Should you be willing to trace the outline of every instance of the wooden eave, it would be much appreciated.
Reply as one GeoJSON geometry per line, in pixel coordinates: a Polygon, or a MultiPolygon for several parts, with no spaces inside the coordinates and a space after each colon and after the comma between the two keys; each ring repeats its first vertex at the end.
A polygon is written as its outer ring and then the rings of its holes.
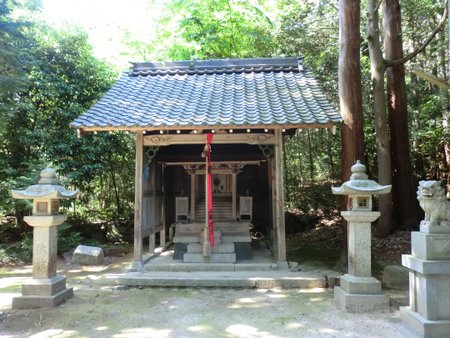
{"type": "Polygon", "coordinates": [[[214,130],[244,130],[267,129],[271,130],[278,129],[314,129],[318,128],[329,129],[334,127],[337,123],[328,122],[330,123],[293,124],[262,125],[225,125],[195,127],[189,126],[174,126],[166,127],[162,126],[134,127],[120,126],[122,127],[106,126],[102,127],[98,126],[78,128],[79,133],[88,132],[103,132],[114,131],[137,132],[141,131],[144,132],[156,132],[161,131],[165,132],[188,131],[192,131],[196,130],[199,132],[214,130]]]}

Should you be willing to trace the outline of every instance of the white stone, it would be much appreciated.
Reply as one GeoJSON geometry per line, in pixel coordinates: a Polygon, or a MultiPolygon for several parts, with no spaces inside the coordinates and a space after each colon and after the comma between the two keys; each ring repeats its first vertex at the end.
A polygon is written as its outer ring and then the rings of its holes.
{"type": "Polygon", "coordinates": [[[95,247],[89,246],[79,245],[76,249],[72,258],[72,264],[87,265],[100,265],[104,264],[104,255],[103,250],[99,247],[95,247]]]}
{"type": "Polygon", "coordinates": [[[409,273],[408,269],[400,265],[388,265],[383,269],[382,284],[388,288],[393,289],[408,289],[409,283],[409,273]]]}

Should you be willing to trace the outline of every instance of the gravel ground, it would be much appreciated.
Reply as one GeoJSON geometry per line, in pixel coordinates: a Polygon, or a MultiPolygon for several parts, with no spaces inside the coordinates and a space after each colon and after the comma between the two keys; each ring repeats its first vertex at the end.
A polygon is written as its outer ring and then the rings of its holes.
{"type": "Polygon", "coordinates": [[[126,258],[107,267],[78,269],[69,266],[58,271],[68,276],[68,285],[74,287],[75,297],[56,308],[36,310],[11,310],[11,298],[20,294],[20,285],[30,272],[30,267],[11,271],[0,271],[0,337],[157,337],[342,337],[411,337],[399,318],[398,305],[405,303],[406,291],[392,292],[393,306],[387,312],[372,314],[349,314],[336,310],[332,302],[333,294],[329,289],[294,290],[266,289],[244,289],[170,288],[135,288],[104,286],[96,282],[102,274],[121,270],[129,263],[126,258]]]}
{"type": "Polygon", "coordinates": [[[241,290],[219,289],[139,289],[135,288],[125,289],[110,287],[99,289],[86,287],[75,291],[75,297],[57,308],[31,311],[27,310],[4,310],[0,324],[0,337],[181,337],[392,337],[409,337],[402,329],[402,325],[397,310],[374,314],[349,314],[336,310],[332,303],[332,292],[328,290],[241,290]]]}

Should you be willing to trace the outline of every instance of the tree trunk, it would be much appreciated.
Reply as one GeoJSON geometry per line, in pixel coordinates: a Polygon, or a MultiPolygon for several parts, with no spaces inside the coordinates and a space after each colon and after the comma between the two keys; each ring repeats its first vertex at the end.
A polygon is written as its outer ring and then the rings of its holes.
{"type": "MultiPolygon", "coordinates": [[[[391,150],[393,174],[393,204],[397,223],[405,228],[410,229],[417,227],[418,223],[418,203],[416,197],[416,186],[411,164],[410,156],[408,126],[407,99],[404,64],[394,65],[386,69],[387,81],[387,99],[389,115],[389,122],[391,130],[391,150]]],[[[385,0],[384,11],[385,53],[385,58],[388,63],[403,58],[400,5],[398,0],[385,0]]]]}
{"type": "Polygon", "coordinates": [[[304,157],[303,157],[301,152],[302,146],[300,140],[300,133],[301,129],[298,129],[296,133],[297,148],[298,152],[297,154],[298,158],[298,169],[300,177],[300,182],[302,186],[304,182],[303,173],[303,169],[302,162],[304,157]]]}
{"type": "MultiPolygon", "coordinates": [[[[387,99],[389,115],[389,124],[391,128],[391,150],[393,174],[393,193],[394,209],[398,224],[402,224],[406,229],[412,229],[418,226],[418,203],[416,197],[416,185],[412,170],[409,146],[408,123],[408,116],[406,96],[405,69],[404,64],[390,67],[386,69],[387,81],[387,91],[388,95],[387,99]]],[[[398,0],[386,0],[384,8],[384,29],[385,35],[384,39],[385,57],[387,62],[401,59],[403,55],[401,23],[400,5],[398,0]]]]}
{"type": "MultiPolygon", "coordinates": [[[[340,110],[343,121],[341,129],[341,159],[342,163],[341,174],[342,181],[347,181],[350,176],[351,166],[358,160],[364,161],[363,126],[362,113],[361,72],[360,67],[360,0],[340,0],[339,5],[339,54],[338,77],[338,90],[339,94],[340,110]]],[[[344,250],[347,246],[347,224],[343,220],[344,234],[342,244],[344,250]]],[[[347,210],[347,196],[343,195],[341,199],[341,210],[347,210]]]]}
{"type": "MultiPolygon", "coordinates": [[[[392,176],[390,152],[388,121],[386,109],[384,78],[385,67],[381,49],[379,31],[379,18],[377,4],[378,0],[368,0],[367,5],[367,11],[368,19],[367,24],[368,42],[371,65],[371,78],[373,93],[373,103],[376,140],[378,171],[378,179],[380,184],[389,186],[392,182],[392,176]]],[[[392,210],[392,194],[385,194],[379,196],[379,209],[381,214],[378,220],[374,235],[379,238],[383,238],[389,235],[394,228],[392,210]]]]}
{"type": "Polygon", "coordinates": [[[308,146],[309,154],[309,161],[310,177],[310,181],[313,182],[314,182],[314,165],[312,151],[312,145],[310,131],[308,128],[307,131],[308,146]]]}
{"type": "Polygon", "coordinates": [[[112,161],[110,158],[110,173],[113,186],[113,190],[116,204],[117,210],[117,215],[121,215],[122,213],[122,207],[119,195],[118,190],[115,173],[114,167],[112,163],[112,161]]]}
{"type": "MultiPolygon", "coordinates": [[[[450,145],[447,138],[444,142],[445,159],[447,171],[446,172],[446,182],[447,198],[450,198],[450,145]]],[[[448,50],[447,59],[444,50],[441,51],[441,60],[443,76],[443,79],[448,82],[450,75],[450,70],[448,65],[450,58],[450,38],[448,40],[448,50]]],[[[443,113],[443,126],[445,134],[450,134],[450,107],[448,104],[443,113]]],[[[441,89],[442,94],[445,98],[445,102],[449,102],[450,95],[448,90],[446,91],[441,89]]],[[[448,32],[450,37],[450,19],[448,20],[448,32]]],[[[441,34],[441,38],[445,41],[445,34],[441,34]]],[[[450,12],[450,3],[449,1],[448,6],[450,12]]]]}
{"type": "MultiPolygon", "coordinates": [[[[338,72],[340,110],[343,120],[341,135],[342,168],[341,175],[342,181],[347,181],[350,176],[350,167],[358,160],[364,161],[363,126],[362,111],[361,75],[360,68],[360,0],[341,0],[339,8],[339,68],[338,72]]],[[[342,204],[343,210],[347,209],[345,198],[342,204]]]]}

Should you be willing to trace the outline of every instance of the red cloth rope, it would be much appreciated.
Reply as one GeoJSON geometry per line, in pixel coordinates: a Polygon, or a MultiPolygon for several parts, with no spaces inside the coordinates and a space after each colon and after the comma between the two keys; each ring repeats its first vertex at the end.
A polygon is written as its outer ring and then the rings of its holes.
{"type": "Polygon", "coordinates": [[[206,170],[207,176],[207,190],[208,208],[207,212],[208,222],[209,235],[210,243],[211,247],[214,247],[214,242],[213,219],[213,205],[212,184],[211,161],[211,145],[213,138],[213,134],[208,132],[207,137],[207,150],[206,154],[207,162],[207,166],[206,170]]]}

